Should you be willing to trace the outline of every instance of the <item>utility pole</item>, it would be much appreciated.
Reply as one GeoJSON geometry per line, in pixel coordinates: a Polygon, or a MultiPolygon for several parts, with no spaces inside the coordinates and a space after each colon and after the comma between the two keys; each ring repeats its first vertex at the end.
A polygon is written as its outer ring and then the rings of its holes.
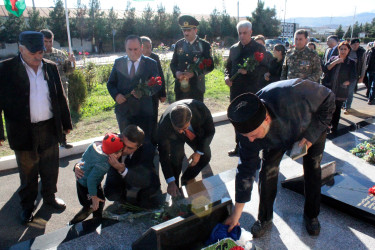
{"type": "Polygon", "coordinates": [[[284,43],[285,31],[285,25],[286,11],[286,6],[287,0],[285,0],[284,13],[283,29],[282,34],[282,39],[284,43]]]}
{"type": "Polygon", "coordinates": [[[239,0],[237,2],[237,20],[239,23],[239,0]]]}

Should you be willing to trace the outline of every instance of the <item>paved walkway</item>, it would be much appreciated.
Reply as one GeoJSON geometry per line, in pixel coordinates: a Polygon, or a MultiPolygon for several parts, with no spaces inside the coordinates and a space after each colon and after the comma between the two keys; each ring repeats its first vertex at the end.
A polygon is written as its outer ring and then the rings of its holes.
{"type": "MultiPolygon", "coordinates": [[[[275,207],[274,224],[272,231],[263,238],[253,242],[266,249],[280,248],[285,249],[289,248],[300,249],[314,248],[334,249],[341,248],[368,249],[375,245],[375,230],[373,226],[323,205],[321,219],[323,229],[320,237],[311,237],[307,236],[302,225],[301,209],[303,205],[303,197],[288,190],[280,189],[275,207]]],[[[21,211],[17,191],[19,184],[19,177],[16,171],[0,172],[0,250],[15,244],[64,227],[80,208],[75,189],[75,181],[72,169],[73,165],[80,160],[81,155],[74,155],[60,160],[60,171],[57,196],[65,200],[68,206],[66,210],[59,214],[43,206],[41,201],[37,205],[35,221],[28,226],[20,226],[18,218],[21,211]]],[[[335,158],[338,162],[338,168],[363,177],[375,182],[375,167],[367,165],[364,161],[345,152],[365,137],[371,137],[375,131],[374,124],[361,129],[359,134],[352,132],[327,142],[325,163],[335,158]]],[[[228,158],[226,151],[234,146],[234,132],[232,126],[226,122],[222,122],[216,125],[216,132],[212,145],[213,158],[210,167],[205,168],[199,179],[208,177],[235,168],[238,160],[236,157],[228,158]]],[[[351,124],[357,123],[371,116],[375,116],[375,106],[368,106],[364,100],[362,88],[355,96],[353,107],[357,112],[350,115],[342,115],[342,120],[339,128],[343,128],[351,124]]],[[[241,220],[242,227],[249,230],[257,215],[258,197],[255,186],[252,201],[246,205],[246,213],[241,220]]],[[[280,176],[281,180],[296,174],[300,172],[302,168],[296,163],[288,159],[282,162],[280,176]]],[[[126,224],[126,231],[120,224],[113,227],[124,230],[115,234],[119,236],[133,229],[141,234],[141,228],[130,228],[126,224]]],[[[166,192],[166,185],[161,173],[162,192],[166,192]]],[[[129,247],[128,242],[123,242],[125,248],[129,247]]],[[[105,245],[97,244],[94,248],[105,245]]],[[[190,149],[187,149],[187,154],[191,153],[190,149]]],[[[94,234],[86,237],[95,237],[94,234]]],[[[228,191],[233,193],[233,188],[228,191]]]]}

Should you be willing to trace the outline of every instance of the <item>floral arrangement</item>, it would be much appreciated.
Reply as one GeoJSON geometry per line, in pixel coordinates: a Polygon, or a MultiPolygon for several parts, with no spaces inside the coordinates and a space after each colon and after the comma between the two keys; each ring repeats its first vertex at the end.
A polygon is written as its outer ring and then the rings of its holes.
{"type": "Polygon", "coordinates": [[[196,73],[194,74],[199,75],[203,74],[206,69],[212,65],[212,61],[211,59],[207,59],[202,57],[200,58],[194,57],[193,62],[194,63],[189,64],[187,68],[189,72],[196,73]]]}
{"type": "Polygon", "coordinates": [[[129,98],[132,94],[138,98],[138,99],[142,97],[143,96],[151,96],[154,92],[155,94],[155,87],[158,87],[162,85],[161,77],[160,76],[156,77],[152,77],[147,81],[149,82],[142,82],[141,78],[139,84],[136,85],[132,92],[126,95],[125,94],[125,98],[129,98]]]}
{"type": "Polygon", "coordinates": [[[369,191],[369,194],[375,195],[375,186],[374,186],[370,188],[369,187],[368,193],[369,191]]]}
{"type": "Polygon", "coordinates": [[[375,164],[375,136],[374,138],[359,144],[354,148],[351,150],[349,151],[353,154],[360,158],[363,158],[365,161],[370,163],[371,164],[375,164]]]}
{"type": "MultiPolygon", "coordinates": [[[[251,57],[245,58],[243,64],[238,64],[239,69],[244,69],[248,72],[251,72],[255,70],[255,69],[263,59],[264,58],[264,54],[261,52],[255,52],[253,56],[254,57],[251,57]]],[[[230,78],[230,81],[232,81],[236,79],[239,75],[241,73],[237,72],[230,78]]]]}

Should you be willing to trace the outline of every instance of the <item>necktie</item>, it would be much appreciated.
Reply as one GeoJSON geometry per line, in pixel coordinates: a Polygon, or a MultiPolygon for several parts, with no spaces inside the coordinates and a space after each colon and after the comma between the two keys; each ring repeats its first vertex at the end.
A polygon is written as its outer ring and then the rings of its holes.
{"type": "Polygon", "coordinates": [[[135,75],[135,67],[134,63],[136,62],[132,61],[131,60],[132,63],[130,71],[130,75],[129,73],[131,80],[135,75]]]}
{"type": "Polygon", "coordinates": [[[184,130],[184,132],[187,138],[192,141],[195,139],[196,135],[191,131],[187,128],[187,129],[184,130]]]}

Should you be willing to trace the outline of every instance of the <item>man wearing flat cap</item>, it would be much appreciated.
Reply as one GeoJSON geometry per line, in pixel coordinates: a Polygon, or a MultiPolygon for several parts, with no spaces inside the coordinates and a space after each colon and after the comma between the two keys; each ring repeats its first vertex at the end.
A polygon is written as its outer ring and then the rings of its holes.
{"type": "MultiPolygon", "coordinates": [[[[21,185],[19,191],[22,209],[21,218],[22,223],[25,224],[33,220],[34,204],[38,194],[38,175],[40,176],[42,185],[41,192],[43,203],[57,209],[65,209],[65,203],[60,199],[56,198],[59,163],[59,153],[58,144],[62,141],[63,133],[68,134],[72,128],[69,110],[56,64],[42,57],[45,50],[42,32],[26,31],[19,35],[19,56],[0,62],[0,117],[4,111],[5,124],[10,147],[14,150],[20,176],[21,185]]],[[[0,118],[0,145],[5,139],[3,122],[0,118]]]]}
{"type": "Polygon", "coordinates": [[[182,185],[185,185],[192,181],[209,162],[211,158],[211,153],[210,146],[215,132],[215,128],[211,113],[204,103],[196,100],[186,99],[172,103],[163,114],[160,119],[158,129],[158,145],[161,167],[166,181],[168,185],[167,192],[172,196],[178,195],[179,179],[181,173],[183,160],[185,156],[184,146],[186,142],[195,152],[188,158],[189,166],[182,175],[181,180],[182,185]]]}
{"type": "Polygon", "coordinates": [[[304,218],[309,235],[318,235],[320,231],[320,225],[317,217],[320,210],[321,176],[321,169],[320,164],[325,145],[326,131],[330,123],[335,107],[335,96],[328,88],[309,80],[293,79],[273,83],[265,87],[255,94],[249,93],[242,94],[233,100],[228,108],[228,117],[235,129],[239,133],[240,159],[237,167],[236,182],[235,209],[233,214],[226,220],[225,224],[230,225],[230,230],[238,224],[245,203],[250,200],[252,188],[258,166],[262,165],[259,176],[259,193],[260,199],[258,215],[258,219],[254,224],[251,229],[254,238],[262,236],[272,224],[273,212],[273,205],[277,192],[277,186],[280,161],[287,150],[292,148],[293,144],[297,143],[301,146],[306,145],[308,150],[303,159],[305,186],[305,195],[304,218]],[[262,162],[259,156],[261,149],[263,151],[262,162]]]}
{"type": "Polygon", "coordinates": [[[197,27],[199,23],[194,17],[187,15],[179,16],[179,24],[183,32],[184,38],[176,42],[174,51],[170,66],[175,79],[175,87],[176,101],[184,99],[194,99],[203,102],[205,89],[205,75],[214,69],[213,59],[211,55],[211,47],[209,43],[197,36],[197,27]],[[198,69],[201,65],[202,67],[199,71],[198,69]],[[202,65],[206,65],[204,68],[202,65]],[[204,62],[209,62],[205,64],[204,62]]]}

